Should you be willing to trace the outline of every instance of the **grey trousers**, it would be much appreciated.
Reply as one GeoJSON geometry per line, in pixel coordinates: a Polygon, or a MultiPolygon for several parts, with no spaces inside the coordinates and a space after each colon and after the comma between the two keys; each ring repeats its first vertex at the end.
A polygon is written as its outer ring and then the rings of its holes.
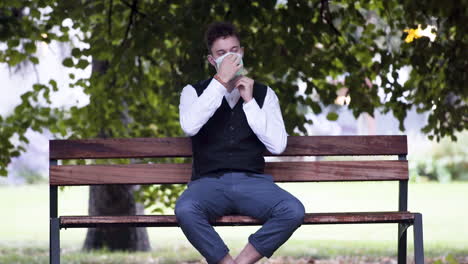
{"type": "Polygon", "coordinates": [[[175,210],[175,215],[182,230],[189,241],[206,259],[209,264],[218,262],[228,254],[229,250],[210,222],[224,215],[233,214],[247,215],[265,221],[262,227],[248,237],[248,241],[260,254],[268,258],[282,245],[303,222],[305,211],[303,204],[295,197],[274,183],[271,175],[239,172],[228,172],[218,178],[212,177],[206,177],[189,182],[188,187],[177,200],[175,210]]]}

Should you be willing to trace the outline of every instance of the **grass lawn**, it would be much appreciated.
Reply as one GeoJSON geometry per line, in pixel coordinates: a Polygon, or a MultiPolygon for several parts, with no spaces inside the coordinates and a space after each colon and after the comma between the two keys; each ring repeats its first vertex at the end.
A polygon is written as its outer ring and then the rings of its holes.
{"type": "MultiPolygon", "coordinates": [[[[49,205],[47,185],[16,186],[0,186],[0,200],[2,204],[2,225],[0,225],[0,263],[48,263],[48,215],[49,205]]],[[[447,184],[429,183],[410,183],[409,188],[409,210],[421,212],[423,216],[425,251],[426,255],[432,258],[450,253],[459,257],[468,256],[468,226],[465,221],[468,217],[468,183],[451,183],[447,184]]],[[[276,258],[291,256],[297,259],[306,258],[322,259],[334,257],[395,257],[396,250],[397,224],[379,224],[377,225],[341,225],[303,226],[299,228],[289,241],[274,254],[276,258]]],[[[358,211],[388,211],[397,210],[398,184],[392,182],[323,183],[279,184],[284,188],[301,199],[309,212],[358,211]]],[[[148,228],[153,252],[133,254],[100,252],[85,254],[79,252],[86,233],[86,229],[70,229],[61,231],[61,239],[64,263],[179,263],[185,261],[202,259],[187,241],[179,228],[148,228]]],[[[59,215],[78,215],[87,213],[88,187],[68,187],[59,193],[59,215]]],[[[234,255],[239,252],[247,240],[248,235],[254,232],[259,227],[216,227],[234,255]]],[[[408,231],[409,255],[412,256],[412,227],[408,231]]],[[[363,263],[346,260],[340,263],[363,263]]],[[[276,263],[294,263],[285,261],[276,263]]]]}

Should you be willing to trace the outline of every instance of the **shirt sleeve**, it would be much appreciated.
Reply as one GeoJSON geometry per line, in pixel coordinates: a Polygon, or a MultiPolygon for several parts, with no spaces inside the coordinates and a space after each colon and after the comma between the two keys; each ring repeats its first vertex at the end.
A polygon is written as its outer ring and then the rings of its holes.
{"type": "Polygon", "coordinates": [[[247,103],[243,102],[243,109],[246,115],[248,123],[261,142],[266,146],[267,150],[274,154],[280,154],[285,150],[287,143],[287,137],[288,135],[286,131],[278,99],[274,91],[268,86],[266,96],[262,107],[261,109],[254,98],[247,103]]]}
{"type": "Polygon", "coordinates": [[[192,85],[188,85],[183,88],[180,99],[179,111],[180,123],[182,129],[187,136],[195,136],[203,126],[213,115],[222,102],[222,99],[226,92],[226,88],[214,78],[200,96],[198,96],[196,90],[192,85]]]}

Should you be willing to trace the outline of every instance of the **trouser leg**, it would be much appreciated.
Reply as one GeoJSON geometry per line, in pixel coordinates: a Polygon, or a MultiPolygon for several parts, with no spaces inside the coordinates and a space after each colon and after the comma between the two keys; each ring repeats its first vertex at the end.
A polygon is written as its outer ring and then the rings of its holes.
{"type": "Polygon", "coordinates": [[[183,232],[192,245],[204,256],[209,264],[218,262],[228,254],[229,250],[219,235],[210,223],[210,221],[230,212],[231,204],[228,199],[224,196],[223,187],[218,178],[203,178],[198,180],[191,182],[189,186],[179,198],[176,203],[175,214],[179,224],[183,232]]]}
{"type": "Polygon", "coordinates": [[[269,258],[278,248],[288,240],[293,233],[303,222],[305,211],[303,204],[297,198],[274,183],[271,176],[267,174],[250,174],[250,176],[242,178],[237,185],[235,198],[240,214],[244,214],[265,221],[262,227],[256,232],[249,237],[249,241],[261,255],[269,258]]]}

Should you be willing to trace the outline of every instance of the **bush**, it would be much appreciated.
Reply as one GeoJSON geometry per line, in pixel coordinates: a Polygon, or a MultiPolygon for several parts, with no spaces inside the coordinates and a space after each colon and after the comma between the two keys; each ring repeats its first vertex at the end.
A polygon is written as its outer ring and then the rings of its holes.
{"type": "Polygon", "coordinates": [[[410,162],[410,176],[412,180],[420,180],[425,178],[429,180],[434,180],[445,183],[453,180],[460,181],[468,181],[468,132],[466,131],[457,134],[458,141],[454,142],[447,138],[442,139],[439,143],[430,142],[431,145],[428,152],[421,153],[410,162]]]}
{"type": "Polygon", "coordinates": [[[24,179],[25,183],[28,184],[35,184],[42,183],[46,182],[46,178],[40,173],[30,168],[26,167],[22,167],[18,170],[17,175],[17,177],[24,179]]]}
{"type": "Polygon", "coordinates": [[[436,264],[459,264],[459,262],[450,254],[448,255],[443,259],[445,260],[438,260],[433,263],[436,264]]]}

